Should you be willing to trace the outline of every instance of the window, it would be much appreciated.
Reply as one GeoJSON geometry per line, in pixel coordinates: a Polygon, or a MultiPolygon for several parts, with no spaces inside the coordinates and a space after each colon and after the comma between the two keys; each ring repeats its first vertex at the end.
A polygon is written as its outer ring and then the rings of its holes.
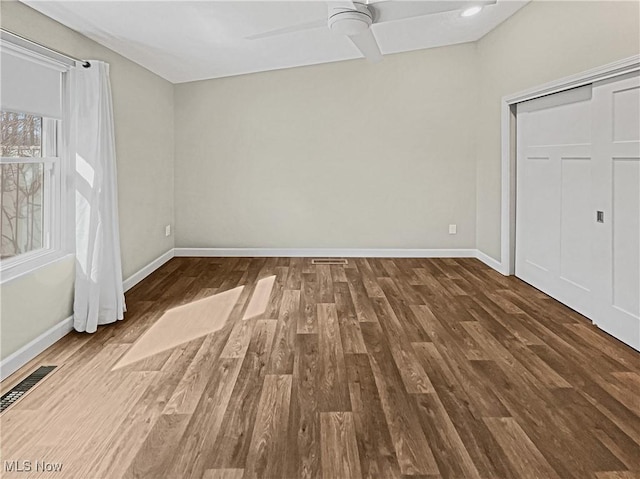
{"type": "Polygon", "coordinates": [[[0,111],[0,128],[1,132],[0,147],[2,160],[0,174],[1,185],[0,208],[1,219],[0,224],[0,261],[27,253],[51,248],[51,208],[56,201],[52,194],[54,187],[52,181],[54,177],[53,172],[59,162],[57,147],[58,120],[40,117],[24,113],[0,111]]]}
{"type": "Polygon", "coordinates": [[[2,66],[1,75],[0,144],[0,271],[3,281],[43,265],[67,254],[67,229],[70,225],[63,215],[64,206],[68,205],[64,179],[66,171],[62,145],[62,129],[64,125],[62,117],[62,90],[65,68],[24,49],[2,42],[0,51],[2,66]]]}

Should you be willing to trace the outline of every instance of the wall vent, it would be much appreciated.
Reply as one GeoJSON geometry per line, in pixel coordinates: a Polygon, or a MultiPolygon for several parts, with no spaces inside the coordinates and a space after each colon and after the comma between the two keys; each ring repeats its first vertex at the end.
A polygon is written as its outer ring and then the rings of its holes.
{"type": "Polygon", "coordinates": [[[316,258],[311,260],[311,263],[315,265],[347,265],[348,263],[347,259],[331,258],[316,258]]]}
{"type": "Polygon", "coordinates": [[[16,402],[57,367],[58,366],[41,366],[20,382],[0,398],[0,413],[4,412],[4,411],[16,402]]]}

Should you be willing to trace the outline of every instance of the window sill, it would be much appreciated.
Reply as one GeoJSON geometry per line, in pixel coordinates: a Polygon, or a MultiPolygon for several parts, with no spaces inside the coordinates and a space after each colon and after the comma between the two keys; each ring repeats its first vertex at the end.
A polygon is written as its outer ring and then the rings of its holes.
{"type": "Polygon", "coordinates": [[[35,272],[42,268],[74,257],[74,255],[66,251],[47,251],[30,258],[26,258],[22,261],[18,263],[12,264],[7,267],[0,267],[0,285],[1,285],[18,278],[35,272]]]}

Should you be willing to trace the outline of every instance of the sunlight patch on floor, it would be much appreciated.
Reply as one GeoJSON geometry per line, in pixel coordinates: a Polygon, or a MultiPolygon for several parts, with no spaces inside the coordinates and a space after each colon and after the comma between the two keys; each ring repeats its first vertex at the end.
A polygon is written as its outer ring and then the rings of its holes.
{"type": "Polygon", "coordinates": [[[259,315],[263,314],[267,307],[268,303],[274,284],[276,276],[273,275],[268,277],[260,279],[257,283],[253,294],[243,317],[243,320],[251,319],[259,315]]]}
{"type": "Polygon", "coordinates": [[[228,319],[245,286],[240,286],[233,289],[184,305],[169,310],[140,337],[114,367],[113,370],[118,369],[172,348],[205,335],[210,334],[221,329],[228,319]]]}

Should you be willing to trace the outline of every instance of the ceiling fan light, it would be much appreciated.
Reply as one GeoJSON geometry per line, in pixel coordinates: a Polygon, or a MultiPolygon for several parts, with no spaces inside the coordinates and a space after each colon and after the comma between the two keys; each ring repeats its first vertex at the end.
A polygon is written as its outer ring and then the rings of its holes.
{"type": "Polygon", "coordinates": [[[329,16],[328,25],[331,31],[342,35],[353,36],[357,35],[367,30],[372,25],[372,18],[371,14],[365,5],[355,4],[357,10],[340,11],[329,16]]]}
{"type": "Polygon", "coordinates": [[[331,27],[331,30],[336,33],[343,35],[352,36],[357,35],[361,33],[369,28],[369,24],[360,20],[355,20],[345,19],[334,22],[331,27]]]}
{"type": "Polygon", "coordinates": [[[477,14],[482,10],[482,6],[481,6],[475,5],[477,6],[472,6],[462,11],[461,16],[464,17],[469,17],[477,14]]]}

